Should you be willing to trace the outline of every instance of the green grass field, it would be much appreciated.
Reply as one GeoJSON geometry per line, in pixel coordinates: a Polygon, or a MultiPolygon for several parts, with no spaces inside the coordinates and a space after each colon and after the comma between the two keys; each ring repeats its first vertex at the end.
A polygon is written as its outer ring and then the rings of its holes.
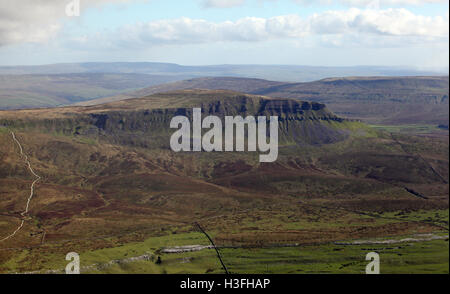
{"type": "Polygon", "coordinates": [[[370,125],[370,127],[375,128],[373,129],[385,131],[393,133],[400,133],[419,134],[423,133],[442,132],[447,132],[448,134],[448,131],[441,129],[436,125],[424,124],[406,124],[402,125],[370,125]]]}
{"type": "MultiPolygon", "coordinates": [[[[385,274],[428,273],[448,273],[449,248],[447,239],[404,244],[403,243],[384,245],[355,245],[345,246],[332,244],[296,247],[245,249],[241,248],[235,249],[220,249],[221,253],[228,270],[232,273],[246,274],[261,273],[285,273],[289,274],[326,273],[359,274],[365,273],[365,268],[368,263],[365,259],[366,254],[370,252],[376,252],[380,254],[380,272],[385,274]]],[[[173,254],[161,254],[162,264],[158,265],[153,260],[111,265],[103,268],[89,270],[85,273],[224,273],[213,249],[206,249],[202,251],[173,254]]]]}

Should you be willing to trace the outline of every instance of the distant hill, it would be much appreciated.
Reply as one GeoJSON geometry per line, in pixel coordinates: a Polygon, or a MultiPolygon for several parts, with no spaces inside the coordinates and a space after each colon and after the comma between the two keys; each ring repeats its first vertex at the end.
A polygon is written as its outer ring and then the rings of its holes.
{"type": "Polygon", "coordinates": [[[310,100],[325,103],[336,113],[348,117],[362,119],[370,122],[394,124],[401,123],[424,123],[437,124],[448,122],[449,116],[449,81],[448,77],[367,77],[331,78],[309,83],[299,83],[268,87],[254,92],[256,94],[266,95],[276,97],[284,97],[310,100]]]}
{"type": "Polygon", "coordinates": [[[14,109],[44,107],[51,107],[71,104],[76,102],[108,96],[130,91],[158,84],[176,81],[180,79],[187,78],[186,76],[170,76],[127,73],[71,73],[69,74],[37,74],[15,75],[0,75],[0,109],[14,109]]]}
{"type": "Polygon", "coordinates": [[[149,95],[180,90],[193,89],[225,90],[247,93],[253,93],[260,92],[269,87],[285,85],[286,83],[271,81],[260,79],[244,78],[222,77],[207,77],[205,78],[198,78],[185,80],[148,87],[135,91],[114,96],[91,100],[78,103],[75,105],[85,106],[94,105],[127,99],[144,97],[149,95]]]}
{"type": "Polygon", "coordinates": [[[0,74],[56,74],[79,73],[136,73],[143,74],[180,76],[199,77],[205,77],[207,76],[218,77],[224,76],[229,77],[241,77],[266,79],[285,82],[307,82],[335,76],[412,76],[425,75],[448,74],[448,69],[440,73],[430,71],[401,67],[373,66],[326,67],[293,65],[221,65],[199,66],[186,66],[170,63],[144,62],[90,62],[86,63],[70,63],[32,66],[0,66],[0,74]]]}
{"type": "MultiPolygon", "coordinates": [[[[0,109],[13,109],[62,106],[99,98],[114,96],[157,85],[163,85],[159,88],[146,89],[141,93],[132,94],[141,96],[178,89],[204,88],[209,89],[226,89],[249,93],[255,93],[264,88],[281,86],[288,83],[310,82],[330,77],[343,76],[400,76],[437,75],[433,71],[420,71],[409,68],[360,66],[348,67],[323,67],[288,65],[229,65],[187,66],[169,63],[141,62],[90,62],[88,63],[70,63],[29,66],[0,66],[0,109]],[[168,86],[161,84],[190,79],[186,82],[168,86]],[[248,80],[238,80],[243,77],[248,80]]],[[[111,101],[107,99],[99,101],[111,101]]]]}
{"type": "Polygon", "coordinates": [[[226,77],[193,79],[149,87],[138,91],[106,98],[84,102],[82,105],[93,105],[101,103],[145,96],[160,92],[197,88],[233,90],[247,93],[277,97],[291,98],[324,103],[336,114],[351,118],[359,119],[373,123],[406,124],[414,123],[437,124],[448,124],[449,110],[449,80],[448,76],[444,77],[424,76],[426,77],[363,77],[329,78],[318,81],[306,83],[285,83],[256,79],[232,78],[226,77]]]}

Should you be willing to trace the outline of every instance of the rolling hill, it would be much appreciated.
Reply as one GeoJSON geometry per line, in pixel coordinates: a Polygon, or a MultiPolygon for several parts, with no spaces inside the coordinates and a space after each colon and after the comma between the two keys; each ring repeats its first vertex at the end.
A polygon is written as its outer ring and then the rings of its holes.
{"type": "Polygon", "coordinates": [[[449,113],[448,109],[449,101],[449,77],[388,77],[358,78],[331,78],[311,83],[276,86],[256,91],[255,93],[277,97],[279,96],[316,101],[327,104],[332,110],[341,115],[348,117],[360,119],[373,123],[391,124],[426,123],[433,124],[448,123],[449,113]]]}
{"type": "Polygon", "coordinates": [[[82,101],[109,96],[131,91],[153,85],[176,81],[190,76],[165,76],[161,75],[105,73],[69,73],[67,74],[37,74],[15,75],[0,75],[0,109],[19,109],[28,108],[51,107],[66,105],[82,101]]]}
{"type": "MultiPolygon", "coordinates": [[[[310,100],[328,104],[331,109],[341,115],[364,119],[369,118],[371,122],[380,119],[385,122],[390,122],[390,115],[374,118],[373,114],[383,112],[392,107],[391,114],[398,112],[402,121],[416,120],[419,116],[411,116],[410,112],[417,112],[417,105],[404,110],[410,114],[404,115],[403,106],[399,107],[394,103],[383,109],[383,106],[374,106],[371,114],[367,107],[362,106],[355,113],[353,102],[359,97],[363,100],[355,102],[360,104],[368,100],[381,99],[381,103],[400,100],[405,101],[405,95],[437,95],[442,99],[442,91],[448,93],[448,77],[446,91],[436,82],[427,89],[427,81],[420,81],[411,76],[428,75],[431,80],[437,73],[404,68],[388,67],[319,67],[287,65],[230,65],[188,66],[166,63],[138,62],[120,62],[110,63],[93,62],[89,63],[74,63],[33,66],[0,66],[0,109],[15,109],[62,106],[91,100],[97,104],[120,99],[140,97],[156,93],[174,90],[198,88],[211,89],[224,89],[253,94],[260,94],[269,96],[290,97],[302,100],[310,100]],[[319,80],[325,78],[351,76],[362,78],[343,78],[347,83],[331,83],[331,80],[319,80]],[[385,76],[388,83],[374,77],[372,86],[366,87],[370,81],[363,76],[385,76]],[[406,82],[410,77],[416,80],[417,84],[406,82]],[[97,98],[107,98],[96,101],[97,98]]],[[[424,107],[425,117],[436,111],[436,108],[424,107]]],[[[433,123],[437,121],[442,122],[442,117],[439,113],[433,123]]]]}
{"type": "Polygon", "coordinates": [[[75,105],[85,106],[102,104],[114,101],[118,101],[126,99],[143,97],[158,93],[170,92],[178,90],[197,89],[222,90],[227,90],[245,93],[251,93],[261,91],[268,87],[284,85],[286,83],[264,80],[260,79],[246,78],[222,77],[206,77],[202,78],[198,78],[190,79],[148,87],[135,91],[118,95],[76,103],[75,105]]]}
{"type": "Polygon", "coordinates": [[[145,88],[138,91],[106,98],[84,102],[82,105],[91,105],[124,99],[141,97],[155,93],[184,89],[202,88],[207,89],[224,89],[274,97],[284,97],[324,103],[334,112],[342,116],[379,124],[448,124],[449,112],[449,81],[448,77],[364,77],[330,78],[318,81],[306,83],[284,83],[254,79],[232,78],[205,78],[193,79],[145,88]]]}

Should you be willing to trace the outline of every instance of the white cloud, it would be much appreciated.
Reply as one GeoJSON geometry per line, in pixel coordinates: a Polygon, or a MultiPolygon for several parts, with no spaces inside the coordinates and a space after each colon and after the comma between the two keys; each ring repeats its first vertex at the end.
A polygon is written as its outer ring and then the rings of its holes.
{"type": "Polygon", "coordinates": [[[319,14],[314,14],[309,20],[311,31],[320,34],[355,33],[400,36],[447,37],[449,32],[448,27],[449,23],[448,16],[445,18],[440,16],[432,17],[417,15],[405,9],[367,10],[362,10],[353,8],[345,11],[330,11],[319,14]]]}
{"type": "MultiPolygon", "coordinates": [[[[373,8],[395,6],[421,5],[428,4],[434,4],[447,3],[448,5],[448,0],[290,0],[301,5],[310,5],[314,4],[323,5],[328,5],[339,4],[348,6],[353,7],[360,7],[373,8]]],[[[202,5],[207,8],[229,8],[239,6],[244,4],[247,0],[203,0],[202,5]]],[[[261,1],[278,1],[276,0],[258,0],[261,1]]]]}
{"type": "MultiPolygon", "coordinates": [[[[2,0],[0,7],[0,46],[17,43],[28,42],[45,42],[54,36],[61,28],[61,21],[65,16],[66,6],[72,0],[22,0],[14,1],[2,0]]],[[[112,2],[127,2],[132,0],[80,0],[82,10],[88,7],[106,4],[112,2]]]]}
{"type": "MultiPolygon", "coordinates": [[[[161,20],[132,24],[117,29],[85,35],[63,36],[62,40],[68,40],[69,45],[82,49],[83,47],[92,49],[101,46],[112,48],[151,46],[170,44],[197,44],[217,42],[262,42],[270,40],[289,39],[298,40],[310,36],[318,36],[323,40],[336,46],[352,40],[363,42],[381,37],[380,41],[393,45],[407,41],[430,43],[444,39],[448,41],[448,27],[449,23],[448,12],[443,16],[429,17],[415,14],[404,8],[388,9],[363,9],[351,8],[346,10],[324,12],[304,18],[297,15],[286,15],[267,18],[247,17],[233,21],[215,22],[199,19],[184,18],[161,20]]],[[[61,30],[61,19],[65,17],[65,7],[71,0],[22,0],[18,1],[4,1],[0,7],[0,46],[15,43],[45,42],[55,36],[61,30]]],[[[113,2],[147,1],[143,0],[81,0],[81,8],[113,2]]],[[[230,5],[237,5],[245,0],[205,0],[204,4],[219,7],[230,5]]],[[[385,3],[403,3],[416,4],[428,2],[443,2],[439,0],[379,0],[385,3]]],[[[354,5],[367,3],[371,0],[339,0],[354,5]]],[[[330,2],[335,0],[320,0],[330,2]]]]}
{"type": "Polygon", "coordinates": [[[202,5],[206,8],[228,8],[242,5],[243,3],[244,5],[245,0],[203,0],[202,5]]]}
{"type": "Polygon", "coordinates": [[[168,20],[160,20],[126,26],[114,31],[105,32],[91,37],[86,36],[81,39],[84,46],[92,40],[92,44],[99,44],[99,38],[103,38],[101,43],[108,44],[112,47],[131,47],[154,46],[172,44],[195,44],[221,42],[260,42],[283,39],[300,40],[307,37],[318,37],[335,45],[352,40],[362,42],[366,40],[372,44],[374,40],[395,46],[396,41],[400,47],[406,42],[419,42],[428,43],[448,41],[449,27],[449,15],[432,17],[417,15],[405,9],[365,10],[353,8],[343,11],[328,11],[305,18],[295,15],[288,15],[265,18],[248,17],[233,21],[215,22],[199,19],[183,18],[168,20]]]}

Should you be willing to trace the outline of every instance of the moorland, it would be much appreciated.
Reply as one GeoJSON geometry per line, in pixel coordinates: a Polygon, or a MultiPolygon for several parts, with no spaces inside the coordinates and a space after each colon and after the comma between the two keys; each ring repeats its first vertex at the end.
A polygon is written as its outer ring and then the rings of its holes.
{"type": "Polygon", "coordinates": [[[273,83],[266,90],[251,89],[252,95],[236,89],[171,89],[134,98],[93,105],[0,111],[0,239],[20,228],[13,237],[0,242],[0,273],[27,272],[62,272],[66,264],[65,254],[72,251],[80,253],[82,273],[223,273],[222,268],[206,237],[195,227],[197,222],[213,238],[229,271],[233,273],[364,273],[367,252],[380,252],[382,273],[448,273],[448,130],[437,128],[437,123],[448,123],[448,78],[429,77],[412,79],[328,79],[304,86],[273,83]],[[169,145],[171,118],[179,113],[191,117],[193,107],[201,107],[205,115],[279,116],[279,157],[274,163],[259,163],[258,154],[250,152],[173,152],[169,145]],[[415,126],[407,128],[404,123],[411,123],[411,109],[420,105],[423,111],[415,126]],[[35,185],[28,212],[24,214],[34,177],[27,163],[40,178],[35,185]],[[326,83],[343,91],[323,96],[311,89],[327,90],[326,83]],[[349,104],[359,115],[343,115],[349,104]],[[390,85],[371,90],[370,85],[374,82],[390,85]],[[324,96],[338,111],[319,101],[324,96]],[[404,88],[405,96],[389,94],[390,87],[400,94],[404,88]],[[404,105],[393,112],[393,105],[404,105]],[[359,94],[364,84],[365,97],[359,94]],[[403,117],[400,122],[393,117],[403,117]]]}

